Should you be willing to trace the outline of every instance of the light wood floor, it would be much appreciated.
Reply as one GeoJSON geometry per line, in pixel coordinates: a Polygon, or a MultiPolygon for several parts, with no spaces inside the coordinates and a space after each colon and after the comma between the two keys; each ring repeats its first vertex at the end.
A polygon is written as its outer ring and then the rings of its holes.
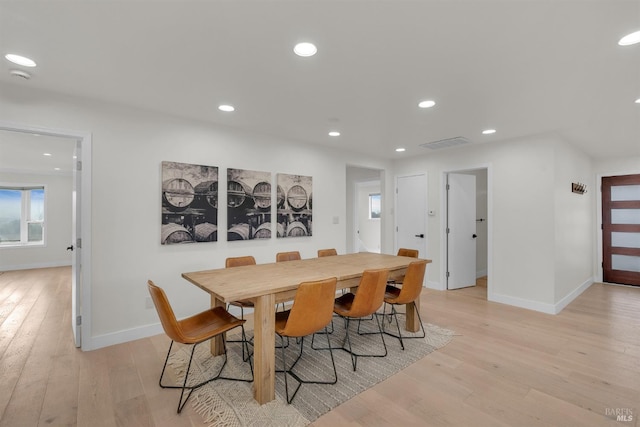
{"type": "MultiPolygon", "coordinates": [[[[640,402],[640,288],[594,284],[557,316],[553,316],[486,301],[482,287],[443,292],[426,290],[422,298],[423,320],[454,330],[458,335],[451,343],[382,383],[362,393],[316,421],[314,427],[359,426],[639,426],[640,402]],[[631,422],[615,421],[615,410],[634,418],[631,422]]],[[[167,338],[162,335],[84,353],[73,346],[70,323],[70,273],[68,267],[0,273],[0,426],[202,426],[201,418],[188,406],[180,416],[174,412],[178,396],[174,390],[161,390],[157,381],[168,344],[167,338]]]]}

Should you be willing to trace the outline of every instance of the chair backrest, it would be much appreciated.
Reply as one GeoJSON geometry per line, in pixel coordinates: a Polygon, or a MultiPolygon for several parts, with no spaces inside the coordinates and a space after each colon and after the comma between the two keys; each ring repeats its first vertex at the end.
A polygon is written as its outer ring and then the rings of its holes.
{"type": "Polygon", "coordinates": [[[309,335],[320,330],[329,324],[332,319],[337,279],[334,277],[322,280],[301,283],[296,291],[295,297],[285,326],[281,335],[295,337],[300,337],[309,335]]]}
{"type": "Polygon", "coordinates": [[[148,288],[165,333],[174,341],[184,343],[186,340],[169,302],[164,290],[157,286],[150,280],[148,280],[148,288]]]}
{"type": "Polygon", "coordinates": [[[383,304],[389,269],[377,269],[375,270],[365,270],[362,276],[349,312],[349,317],[362,317],[367,316],[375,312],[383,304]]]}
{"type": "Polygon", "coordinates": [[[276,254],[276,262],[291,261],[296,260],[300,260],[301,258],[299,251],[292,251],[290,252],[281,252],[276,254]]]}
{"type": "Polygon", "coordinates": [[[419,254],[419,251],[415,249],[401,248],[399,248],[397,255],[398,256],[404,256],[409,257],[418,258],[419,254]]]}
{"type": "Polygon", "coordinates": [[[321,249],[317,251],[318,257],[333,256],[337,255],[337,253],[336,249],[332,248],[330,249],[321,249]]]}
{"type": "Polygon", "coordinates": [[[410,263],[405,274],[400,293],[394,302],[398,304],[405,304],[416,301],[419,297],[422,291],[424,278],[427,262],[427,260],[421,260],[410,263]]]}
{"type": "Polygon", "coordinates": [[[225,267],[228,268],[242,266],[252,265],[256,265],[255,257],[251,256],[241,256],[239,257],[232,257],[226,258],[225,267]]]}

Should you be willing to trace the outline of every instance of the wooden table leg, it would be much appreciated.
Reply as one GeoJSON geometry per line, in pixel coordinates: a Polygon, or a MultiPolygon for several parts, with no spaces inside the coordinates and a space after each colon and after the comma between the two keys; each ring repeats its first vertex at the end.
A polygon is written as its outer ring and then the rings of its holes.
{"type": "Polygon", "coordinates": [[[254,397],[259,404],[265,404],[275,399],[275,296],[272,294],[262,296],[256,298],[254,306],[254,380],[253,384],[254,390],[254,397]]]}
{"type": "MultiPolygon", "coordinates": [[[[224,354],[224,347],[222,339],[222,335],[219,335],[211,340],[211,354],[215,356],[224,354]]],[[[219,300],[212,295],[211,298],[211,306],[212,308],[220,306],[225,308],[225,303],[219,300]]]]}
{"type": "Polygon", "coordinates": [[[406,313],[406,330],[410,332],[417,332],[420,330],[419,319],[416,310],[416,306],[414,302],[405,305],[406,313]]]}

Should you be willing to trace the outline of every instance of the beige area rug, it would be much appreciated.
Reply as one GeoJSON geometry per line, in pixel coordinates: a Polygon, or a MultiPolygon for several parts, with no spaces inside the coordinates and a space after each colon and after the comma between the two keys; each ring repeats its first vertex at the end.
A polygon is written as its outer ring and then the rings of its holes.
{"type": "MultiPolygon", "coordinates": [[[[405,340],[405,348],[402,352],[398,339],[385,335],[388,351],[387,357],[358,358],[356,373],[352,368],[350,354],[340,349],[333,350],[339,381],[334,385],[303,384],[292,403],[287,405],[285,396],[283,373],[276,373],[276,400],[261,406],[253,398],[252,383],[216,380],[195,391],[187,404],[193,406],[208,425],[218,427],[225,426],[305,426],[327,412],[361,392],[382,381],[451,341],[455,333],[431,324],[425,324],[426,338],[405,340]]],[[[311,339],[307,338],[304,342],[303,355],[293,371],[304,378],[328,379],[333,373],[330,356],[327,350],[319,351],[310,349],[311,339]]],[[[189,377],[196,381],[209,377],[222,364],[222,357],[211,357],[208,344],[198,345],[189,377]]],[[[249,365],[242,360],[240,343],[228,343],[229,360],[223,372],[223,376],[250,377],[249,365]]],[[[352,322],[350,332],[353,348],[360,352],[383,352],[379,335],[359,335],[354,332],[358,322],[352,322]]],[[[188,361],[190,347],[182,346],[170,356],[169,364],[174,370],[176,379],[184,378],[184,370],[188,361]]],[[[329,336],[333,347],[341,347],[345,335],[344,322],[334,318],[335,332],[329,336]]],[[[287,361],[290,366],[300,347],[292,339],[286,350],[287,361]]],[[[315,346],[326,346],[326,336],[317,334],[315,346]]],[[[281,349],[276,348],[276,369],[282,368],[281,349]]],[[[375,325],[374,321],[362,322],[361,331],[371,330],[375,325]]],[[[289,392],[295,389],[297,382],[289,376],[289,392]]]]}

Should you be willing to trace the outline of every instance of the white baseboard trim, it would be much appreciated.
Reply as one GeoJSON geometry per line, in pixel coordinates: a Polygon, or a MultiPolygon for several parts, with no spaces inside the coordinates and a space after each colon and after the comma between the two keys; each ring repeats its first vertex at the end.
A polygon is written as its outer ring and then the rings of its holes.
{"type": "Polygon", "coordinates": [[[536,311],[548,314],[555,314],[555,308],[553,304],[544,303],[536,301],[528,300],[524,299],[500,294],[492,293],[487,296],[489,301],[501,303],[527,309],[536,311]]]}
{"type": "Polygon", "coordinates": [[[58,262],[39,263],[29,264],[24,264],[12,265],[0,266],[0,271],[8,271],[21,270],[34,269],[55,267],[72,266],[68,261],[60,261],[58,262]]]}
{"type": "Polygon", "coordinates": [[[95,350],[101,348],[123,343],[164,333],[164,331],[160,323],[149,325],[139,327],[92,337],[91,343],[82,343],[82,350],[95,350]]]}
{"type": "MultiPolygon", "coordinates": [[[[92,338],[90,343],[83,343],[82,348],[84,350],[94,350],[105,347],[148,337],[164,333],[161,323],[159,323],[139,327],[96,336],[92,338]]],[[[229,311],[233,314],[239,317],[240,315],[240,308],[238,307],[231,306],[229,311]]],[[[253,312],[253,308],[245,308],[244,311],[245,315],[249,314],[253,312]]]]}
{"type": "Polygon", "coordinates": [[[432,281],[427,281],[425,287],[430,289],[439,290],[445,290],[443,286],[438,282],[432,281]]]}
{"type": "Polygon", "coordinates": [[[505,304],[553,315],[557,314],[594,283],[593,278],[589,278],[570,293],[558,302],[554,304],[545,303],[537,301],[529,300],[500,294],[492,293],[487,296],[488,300],[491,301],[505,304]]]}
{"type": "Polygon", "coordinates": [[[585,281],[578,287],[573,291],[559,301],[555,305],[555,314],[559,313],[582,293],[591,286],[594,282],[593,276],[585,281]]]}

